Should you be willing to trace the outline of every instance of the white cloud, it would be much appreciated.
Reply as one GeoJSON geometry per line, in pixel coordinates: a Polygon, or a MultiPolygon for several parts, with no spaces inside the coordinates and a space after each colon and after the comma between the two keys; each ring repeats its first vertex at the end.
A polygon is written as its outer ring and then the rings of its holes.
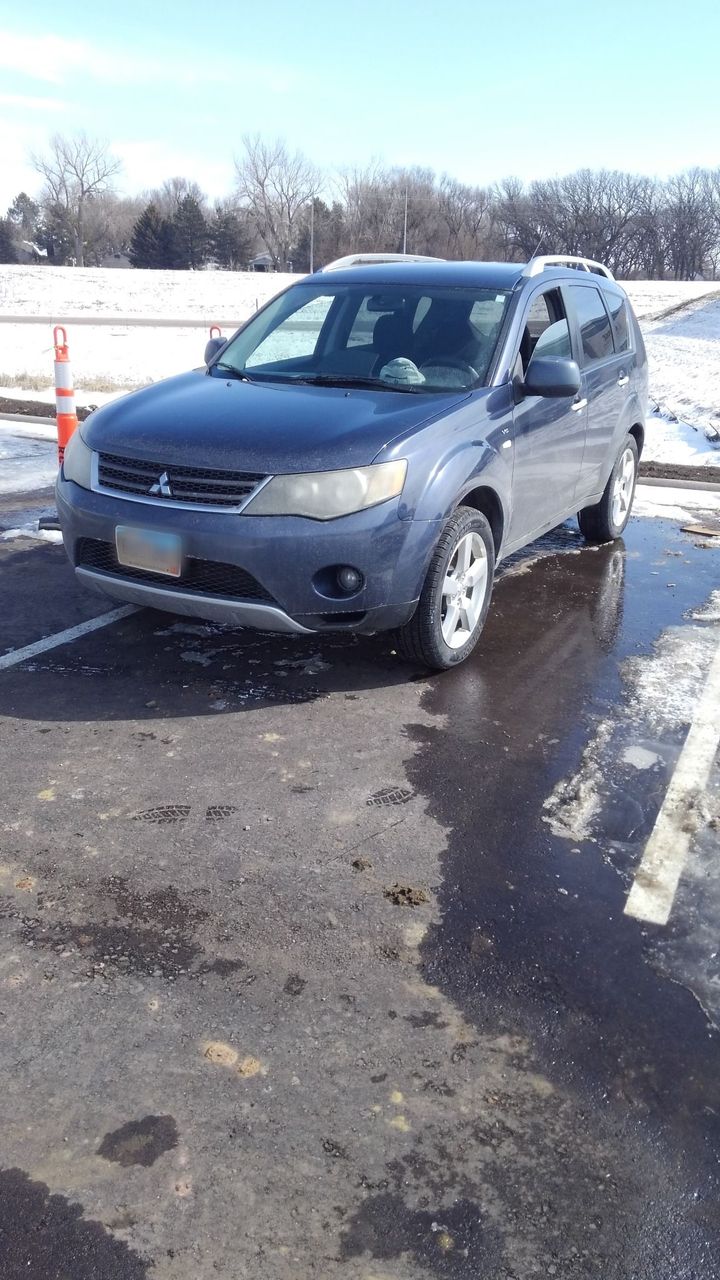
{"type": "Polygon", "coordinates": [[[0,93],[0,107],[6,107],[16,109],[22,112],[27,111],[40,111],[55,112],[68,110],[68,103],[58,98],[47,97],[8,93],[0,93]]]}
{"type": "Polygon", "coordinates": [[[214,83],[245,85],[278,93],[297,87],[299,77],[291,66],[258,63],[226,62],[216,58],[211,64],[204,60],[175,57],[165,49],[162,58],[139,54],[135,49],[103,48],[82,39],[71,39],[50,33],[27,35],[0,29],[0,68],[55,85],[70,84],[77,75],[115,85],[167,82],[182,87],[214,83]]]}

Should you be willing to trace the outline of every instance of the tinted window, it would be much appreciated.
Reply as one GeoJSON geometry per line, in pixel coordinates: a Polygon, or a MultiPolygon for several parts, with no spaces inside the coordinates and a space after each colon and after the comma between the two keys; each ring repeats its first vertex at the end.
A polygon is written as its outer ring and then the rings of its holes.
{"type": "Polygon", "coordinates": [[[629,327],[627,306],[624,299],[618,295],[607,293],[605,296],[613,325],[615,340],[615,348],[617,352],[626,352],[629,348],[629,327]]]}
{"type": "Polygon", "coordinates": [[[605,359],[613,354],[614,350],[611,325],[599,291],[594,288],[578,286],[570,286],[580,329],[582,349],[585,364],[591,364],[605,359]]]}

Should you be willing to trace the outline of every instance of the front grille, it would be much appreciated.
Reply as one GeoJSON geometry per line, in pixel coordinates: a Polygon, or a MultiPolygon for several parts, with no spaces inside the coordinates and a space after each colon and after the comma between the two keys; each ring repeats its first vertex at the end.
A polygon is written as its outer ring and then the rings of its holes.
{"type": "MultiPolygon", "coordinates": [[[[167,501],[214,507],[237,507],[246,501],[266,476],[260,473],[211,469],[143,461],[100,452],[98,462],[98,483],[101,488],[145,499],[151,496],[150,491],[162,475],[167,475],[171,494],[167,501]]],[[[161,502],[163,495],[156,495],[161,502]]]]}
{"type": "Polygon", "coordinates": [[[84,538],[78,541],[76,552],[76,565],[129,581],[159,584],[166,590],[208,596],[256,600],[274,604],[274,599],[251,574],[235,565],[192,558],[185,558],[181,577],[176,579],[160,574],[127,567],[118,563],[114,544],[99,540],[84,538]]]}

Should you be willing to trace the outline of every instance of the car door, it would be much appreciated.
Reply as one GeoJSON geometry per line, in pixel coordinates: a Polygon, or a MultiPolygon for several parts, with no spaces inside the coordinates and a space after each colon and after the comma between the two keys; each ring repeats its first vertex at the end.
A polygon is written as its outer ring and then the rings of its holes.
{"type": "MultiPolygon", "coordinates": [[[[572,512],[584,454],[586,427],[586,404],[583,388],[575,400],[521,395],[514,409],[514,440],[513,507],[509,540],[516,546],[559,522],[572,512]]],[[[556,356],[574,358],[573,339],[561,290],[557,285],[536,290],[528,302],[517,355],[518,381],[520,385],[534,356],[556,356]]]]}
{"type": "Polygon", "coordinates": [[[615,460],[614,455],[617,427],[628,397],[632,356],[626,324],[624,341],[621,335],[621,325],[617,326],[615,337],[603,294],[598,286],[590,281],[564,286],[568,311],[575,334],[588,404],[587,434],[578,493],[579,499],[594,494],[603,488],[615,460]],[[624,345],[623,351],[615,348],[624,345]]]}

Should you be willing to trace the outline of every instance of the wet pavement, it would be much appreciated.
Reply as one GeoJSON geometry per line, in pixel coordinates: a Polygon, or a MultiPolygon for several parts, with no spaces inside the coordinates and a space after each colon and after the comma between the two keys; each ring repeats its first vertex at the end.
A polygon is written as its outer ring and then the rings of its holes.
{"type": "MultiPolygon", "coordinates": [[[[144,611],[0,673],[0,1276],[53,1280],[203,1280],[252,1276],[404,1280],[449,1276],[475,1280],[713,1280],[720,1275],[720,965],[718,961],[720,780],[717,765],[701,798],[702,816],[667,927],[627,917],[623,906],[676,764],[720,633],[720,548],[660,520],[633,520],[623,544],[589,550],[568,525],[502,569],[482,644],[461,670],[432,678],[400,663],[386,637],[299,640],[240,633],[144,611]]],[[[0,540],[0,654],[105,611],[108,604],[76,588],[60,547],[0,540]]]]}

